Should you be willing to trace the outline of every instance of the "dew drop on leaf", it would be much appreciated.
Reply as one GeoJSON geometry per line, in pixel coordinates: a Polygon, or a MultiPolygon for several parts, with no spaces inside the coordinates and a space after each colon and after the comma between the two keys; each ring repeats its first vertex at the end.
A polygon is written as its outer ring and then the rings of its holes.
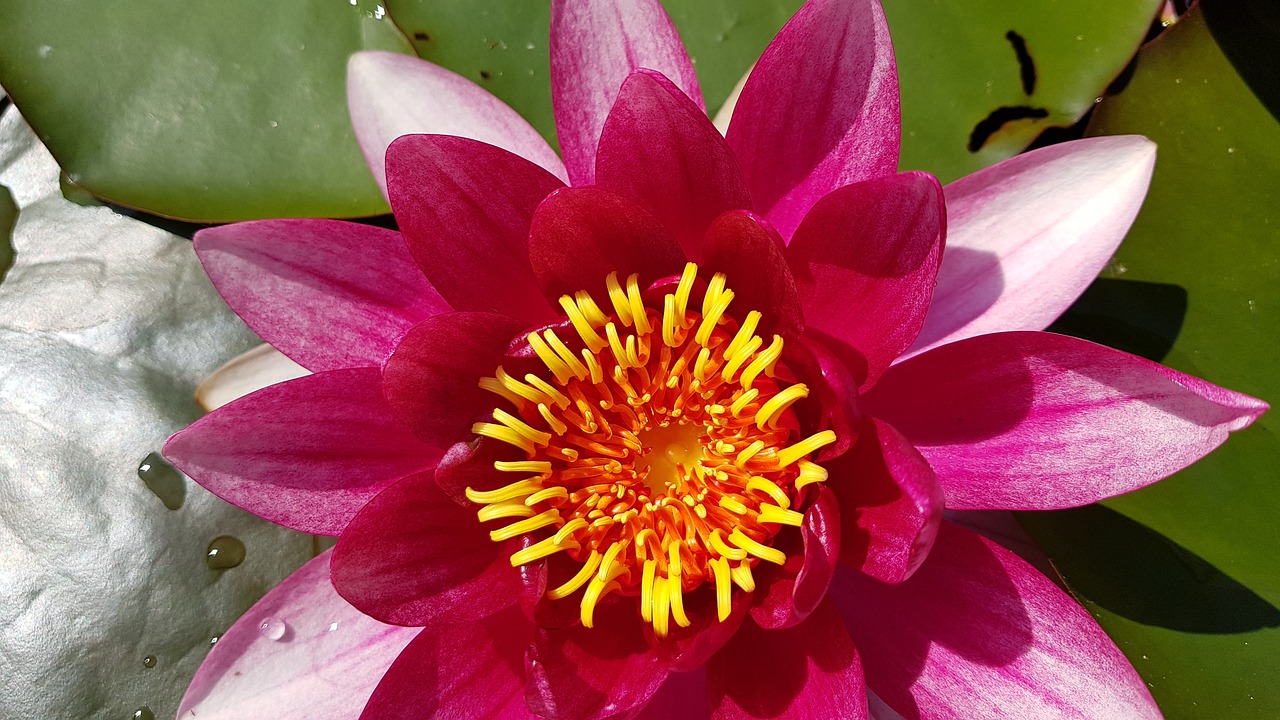
{"type": "Polygon", "coordinates": [[[209,543],[206,554],[206,563],[211,570],[225,570],[233,568],[239,565],[244,561],[246,552],[243,542],[232,536],[219,536],[209,543]]]}
{"type": "Polygon", "coordinates": [[[133,720],[155,720],[154,714],[150,708],[145,705],[135,711],[132,716],[133,720]]]}
{"type": "Polygon", "coordinates": [[[182,475],[157,452],[150,452],[140,464],[137,471],[138,476],[150,491],[159,498],[166,508],[173,510],[181,508],[185,499],[186,487],[182,475]]]}
{"type": "Polygon", "coordinates": [[[150,656],[145,656],[142,662],[144,668],[150,669],[155,667],[157,663],[157,657],[148,655],[150,656]]]}

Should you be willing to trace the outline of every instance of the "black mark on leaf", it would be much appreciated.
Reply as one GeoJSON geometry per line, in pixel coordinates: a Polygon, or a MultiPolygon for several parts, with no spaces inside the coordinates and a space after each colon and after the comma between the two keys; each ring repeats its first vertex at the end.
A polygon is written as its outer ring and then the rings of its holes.
{"type": "Polygon", "coordinates": [[[414,33],[414,39],[423,42],[429,42],[433,40],[432,35],[426,32],[419,31],[414,33]]]}
{"type": "Polygon", "coordinates": [[[1038,119],[1047,117],[1050,113],[1044,108],[1025,106],[1004,106],[995,110],[982,120],[976,124],[970,136],[967,148],[970,152],[978,152],[989,140],[998,131],[1008,122],[1023,119],[1038,119]]]}
{"type": "Polygon", "coordinates": [[[492,79],[493,76],[491,72],[486,70],[481,70],[479,74],[482,79],[487,81],[492,79]]]}
{"type": "Polygon", "coordinates": [[[1005,36],[1014,49],[1020,69],[1020,78],[1024,93],[1029,96],[1034,93],[1037,80],[1037,73],[1034,61],[1029,52],[1024,37],[1011,29],[1005,36]]]}

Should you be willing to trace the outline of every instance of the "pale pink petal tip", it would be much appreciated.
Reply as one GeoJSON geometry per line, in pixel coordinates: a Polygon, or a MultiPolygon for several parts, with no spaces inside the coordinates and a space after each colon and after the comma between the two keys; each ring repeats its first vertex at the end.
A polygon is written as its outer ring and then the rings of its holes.
{"type": "Polygon", "coordinates": [[[311,720],[350,720],[358,716],[386,670],[420,629],[385,625],[359,612],[336,594],[329,581],[329,553],[324,554],[309,562],[260,600],[218,639],[194,677],[180,705],[178,717],[205,720],[240,720],[253,717],[304,718],[311,720]]]}
{"type": "Polygon", "coordinates": [[[951,183],[944,188],[948,218],[948,238],[931,309],[911,352],[980,334],[999,331],[1044,329],[1074,302],[1109,261],[1132,224],[1144,200],[1155,164],[1156,145],[1145,137],[1131,135],[1092,138],[1059,144],[1020,155],[951,183]]]}
{"type": "Polygon", "coordinates": [[[348,108],[358,142],[370,168],[385,195],[387,191],[384,162],[386,149],[394,139],[402,135],[420,133],[454,135],[486,142],[526,158],[563,180],[567,178],[563,163],[537,131],[515,111],[481,87],[457,74],[415,57],[384,51],[362,51],[352,55],[347,66],[347,92],[348,108]]]}
{"type": "Polygon", "coordinates": [[[266,387],[309,374],[307,370],[268,344],[263,344],[233,358],[205,378],[198,386],[195,393],[196,400],[207,413],[234,400],[266,387]]]}

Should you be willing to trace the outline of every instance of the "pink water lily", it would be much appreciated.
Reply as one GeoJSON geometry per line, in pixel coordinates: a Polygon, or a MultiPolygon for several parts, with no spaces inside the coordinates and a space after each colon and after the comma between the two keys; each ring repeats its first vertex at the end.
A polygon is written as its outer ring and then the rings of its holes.
{"type": "Polygon", "coordinates": [[[338,545],[267,595],[216,645],[185,696],[180,717],[787,717],[1158,717],[1142,679],[1085,610],[1016,554],[943,518],[943,509],[1052,509],[1082,505],[1147,485],[1195,461],[1262,414],[1267,404],[1112,349],[1039,331],[1079,295],[1126,232],[1146,191],[1155,151],[1142,137],[1100,138],[1039,149],[942,188],[927,173],[896,173],[899,135],[896,76],[885,20],[875,0],[810,0],[765,51],[744,87],[725,137],[706,118],[691,63],[657,1],[560,0],[552,4],[553,91],[564,162],[511,110],[467,81],[415,58],[370,52],[352,58],[348,86],[357,136],[394,209],[401,232],[327,220],[274,220],[223,226],[198,233],[195,250],[228,304],[267,341],[311,372],[228,403],[170,439],[164,454],[211,491],[264,518],[307,532],[339,536],[338,545]]]}

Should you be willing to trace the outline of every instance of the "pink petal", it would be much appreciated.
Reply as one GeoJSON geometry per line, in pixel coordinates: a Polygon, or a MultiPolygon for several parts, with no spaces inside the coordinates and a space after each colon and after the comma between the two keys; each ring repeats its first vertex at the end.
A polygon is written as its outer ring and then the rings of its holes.
{"type": "Polygon", "coordinates": [[[670,231],[652,215],[623,197],[599,188],[562,188],[544,200],[535,213],[529,240],[529,249],[535,275],[546,299],[555,302],[562,296],[585,290],[604,308],[610,307],[605,277],[616,270],[619,282],[625,284],[628,274],[639,273],[640,286],[644,288],[657,279],[681,273],[685,262],[684,253],[670,231]]]}
{"type": "Polygon", "coordinates": [[[804,399],[793,406],[803,426],[818,429],[832,429],[836,434],[836,441],[819,452],[817,460],[821,463],[846,453],[857,438],[862,416],[856,383],[847,368],[821,341],[812,338],[801,336],[784,347],[783,360],[810,389],[814,403],[804,399]]]}
{"type": "Polygon", "coordinates": [[[421,133],[452,135],[475,139],[520,155],[562,179],[567,177],[560,159],[537,131],[513,110],[491,94],[463,77],[416,57],[381,51],[361,51],[351,56],[347,69],[347,103],[357,140],[372,172],[385,194],[387,190],[384,159],[388,147],[398,136],[421,133]]]}
{"type": "Polygon", "coordinates": [[[944,523],[933,551],[918,572],[903,584],[883,584],[854,572],[838,573],[831,592],[864,659],[868,685],[890,708],[908,718],[972,720],[982,718],[1160,718],[1160,714],[1141,679],[1115,645],[1079,604],[1013,553],[969,531],[944,523]]]}
{"type": "Polygon", "coordinates": [[[827,344],[842,358],[863,388],[868,387],[915,338],[925,319],[945,238],[945,217],[941,188],[931,174],[912,172],[873,179],[838,189],[818,202],[797,230],[788,248],[789,262],[798,287],[809,332],[828,340],[827,344]]]}
{"type": "Polygon", "coordinates": [[[195,250],[208,275],[227,303],[258,335],[310,371],[380,366],[400,336],[417,322],[450,308],[415,267],[398,233],[361,224],[328,220],[265,220],[226,225],[199,231],[195,237],[195,250]]]}
{"type": "Polygon", "coordinates": [[[693,671],[671,673],[661,687],[637,717],[637,720],[709,720],[706,673],[701,669],[693,671]]]}
{"type": "Polygon", "coordinates": [[[364,720],[422,720],[426,718],[459,718],[495,720],[534,720],[525,702],[522,663],[532,628],[517,609],[512,608],[475,622],[439,625],[425,629],[405,648],[378,685],[360,717],[364,720]]]}
{"type": "Polygon", "coordinates": [[[642,68],[656,71],[669,78],[705,112],[696,75],[678,34],[658,0],[630,0],[620,3],[609,0],[553,0],[551,6],[551,84],[557,131],[569,176],[574,185],[588,185],[594,182],[596,149],[607,116],[623,83],[631,73],[642,68]]]}
{"type": "Polygon", "coordinates": [[[513,606],[520,591],[520,574],[508,563],[513,543],[492,543],[487,532],[493,528],[480,525],[473,506],[464,508],[451,500],[438,487],[429,471],[405,477],[392,485],[367,504],[344,531],[333,553],[332,580],[339,593],[362,611],[389,624],[421,626],[472,621],[513,606]]]}
{"type": "Polygon", "coordinates": [[[266,387],[310,374],[308,371],[268,344],[262,344],[237,356],[215,370],[197,385],[194,398],[207,413],[234,400],[266,387]]]}
{"type": "Polygon", "coordinates": [[[1155,144],[1137,135],[1086,139],[1055,145],[1020,155],[956,181],[944,188],[948,215],[948,239],[932,307],[912,352],[976,335],[1000,331],[1045,328],[1075,301],[1109,260],[1132,223],[1144,199],[1155,162],[1155,144]]]}
{"type": "Polygon", "coordinates": [[[534,641],[526,655],[527,700],[534,713],[551,720],[583,720],[609,717],[642,707],[662,685],[669,672],[649,648],[644,636],[634,602],[605,602],[596,607],[594,629],[576,626],[561,629],[537,628],[534,641]]]}
{"type": "Polygon", "coordinates": [[[265,519],[304,532],[337,536],[363,505],[396,478],[435,466],[442,452],[416,439],[394,418],[382,395],[381,374],[376,369],[351,369],[319,373],[274,385],[221,407],[170,438],[162,452],[176,466],[218,496],[265,519]]]}
{"type": "Polygon", "coordinates": [[[936,472],[946,494],[946,506],[957,509],[1052,509],[1078,506],[1137,489],[1180,470],[1222,444],[1229,432],[1245,428],[1268,408],[1266,403],[1125,353],[1074,338],[1047,333],[1019,332],[984,335],[939,347],[893,367],[864,399],[867,410],[892,423],[916,446],[936,472]]]}
{"type": "Polygon", "coordinates": [[[419,629],[387,626],[357,611],[335,593],[329,581],[329,553],[324,553],[302,567],[248,610],[215,644],[194,677],[179,707],[178,717],[205,720],[241,720],[248,717],[303,718],[310,720],[348,720],[357,716],[384,673],[404,647],[415,637],[419,629]]]}
{"type": "Polygon", "coordinates": [[[455,310],[499,312],[534,323],[548,322],[556,315],[543,299],[534,280],[529,261],[527,239],[534,210],[547,195],[564,184],[540,167],[503,149],[465,138],[439,135],[411,135],[398,138],[387,151],[388,186],[392,207],[410,251],[421,269],[455,310]]]}
{"type": "Polygon", "coordinates": [[[751,310],[759,310],[762,314],[758,332],[763,333],[777,333],[788,335],[801,332],[804,326],[804,318],[796,282],[788,268],[784,245],[776,231],[760,218],[747,211],[733,211],[717,217],[707,230],[703,241],[701,267],[708,275],[717,272],[725,273],[728,286],[735,294],[732,312],[740,319],[751,310]]]}
{"type": "Polygon", "coordinates": [[[702,110],[665,77],[650,71],[637,71],[628,77],[603,127],[596,159],[596,184],[637,202],[669,226],[690,258],[697,260],[703,236],[711,222],[724,211],[750,208],[750,198],[732,151],[702,110]]]}
{"type": "Polygon", "coordinates": [[[437,467],[435,474],[437,483],[446,494],[459,504],[472,506],[465,496],[465,490],[469,487],[479,491],[492,490],[513,482],[502,473],[495,471],[494,461],[515,461],[528,459],[523,451],[507,443],[487,438],[459,442],[449,447],[437,467]]]}
{"type": "Polygon", "coordinates": [[[492,410],[503,399],[477,386],[479,380],[494,373],[512,339],[524,329],[525,323],[502,315],[476,312],[457,312],[438,315],[423,322],[408,333],[387,362],[383,375],[383,388],[392,411],[419,438],[437,447],[446,448],[458,441],[475,437],[469,432],[473,422],[492,410]]]}
{"type": "Polygon", "coordinates": [[[823,463],[830,474],[827,484],[840,502],[840,516],[843,520],[841,558],[846,564],[882,581],[896,583],[910,577],[929,554],[943,516],[943,492],[933,471],[918,451],[892,425],[868,416],[854,447],[843,456],[823,463]]]}
{"type": "MultiPolygon", "coordinates": [[[[660,639],[653,634],[651,626],[645,623],[643,630],[647,640],[661,661],[675,674],[699,669],[732,638],[749,614],[754,595],[735,591],[731,595],[730,613],[723,622],[719,620],[713,582],[704,591],[685,594],[683,602],[685,611],[691,624],[684,629],[672,622],[668,637],[660,639]]],[[[765,581],[759,573],[756,577],[759,585],[765,581]]],[[[790,608],[789,597],[785,604],[790,608]]],[[[635,607],[634,600],[629,605],[635,607]]]]}
{"type": "Polygon", "coordinates": [[[736,103],[726,138],[738,157],[756,206],[788,239],[807,212],[819,199],[841,186],[895,172],[898,161],[900,129],[897,79],[889,33],[880,4],[872,0],[811,0],[798,11],[763,53],[736,103]]]}
{"type": "Polygon", "coordinates": [[[711,660],[707,667],[712,716],[717,720],[768,718],[804,720],[811,718],[867,718],[867,700],[862,664],[833,603],[825,599],[803,623],[785,630],[764,630],[748,622],[727,646],[711,660]]]}
{"type": "Polygon", "coordinates": [[[751,611],[751,617],[759,626],[769,630],[794,626],[809,616],[825,596],[840,555],[841,537],[841,521],[840,508],[835,494],[828,487],[818,487],[816,499],[806,511],[804,522],[800,529],[801,548],[784,548],[785,535],[774,545],[788,552],[788,563],[781,568],[782,572],[764,591],[751,611]],[[798,566],[795,571],[790,569],[793,564],[798,566]]]}

